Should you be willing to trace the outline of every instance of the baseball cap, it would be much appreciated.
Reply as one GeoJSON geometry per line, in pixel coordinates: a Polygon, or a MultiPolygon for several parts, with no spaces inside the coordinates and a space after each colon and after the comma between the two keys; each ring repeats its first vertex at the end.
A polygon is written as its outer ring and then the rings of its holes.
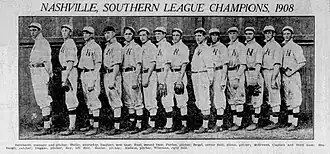
{"type": "Polygon", "coordinates": [[[111,31],[115,32],[115,31],[114,27],[110,26],[106,26],[103,30],[103,32],[111,31]]]}
{"type": "Polygon", "coordinates": [[[251,32],[255,33],[255,28],[253,27],[246,27],[244,30],[244,32],[249,31],[253,31],[251,32]]]}
{"type": "Polygon", "coordinates": [[[32,23],[27,27],[29,28],[34,27],[35,28],[39,28],[37,29],[42,30],[42,28],[41,24],[37,23],[32,23]]]}
{"type": "Polygon", "coordinates": [[[206,30],[204,28],[200,27],[200,28],[195,29],[194,34],[196,34],[198,32],[204,32],[202,33],[206,34],[206,30]]]}
{"type": "Polygon", "coordinates": [[[173,28],[172,33],[176,31],[179,32],[182,36],[183,32],[182,29],[178,28],[173,28]]]}
{"type": "Polygon", "coordinates": [[[127,26],[123,28],[123,33],[125,33],[125,30],[128,29],[132,31],[134,35],[136,33],[135,29],[131,26],[127,26]]]}
{"type": "Polygon", "coordinates": [[[149,33],[150,35],[150,30],[148,29],[149,28],[143,27],[139,29],[138,32],[139,33],[142,31],[146,31],[148,35],[149,33]]]}
{"type": "Polygon", "coordinates": [[[220,32],[218,28],[212,28],[209,30],[209,34],[213,33],[217,33],[220,34],[220,32]]]}
{"type": "Polygon", "coordinates": [[[290,26],[286,26],[281,30],[283,31],[287,30],[291,31],[292,34],[294,32],[292,27],[290,26]]]}
{"type": "Polygon", "coordinates": [[[227,33],[232,32],[237,32],[238,34],[238,30],[239,31],[237,27],[230,27],[227,31],[227,33]]]}
{"type": "Polygon", "coordinates": [[[165,33],[167,33],[167,31],[165,27],[158,27],[153,31],[155,32],[159,31],[165,33]]]}
{"type": "Polygon", "coordinates": [[[61,26],[61,30],[63,28],[67,28],[71,31],[73,31],[73,27],[71,25],[65,24],[61,26]]]}
{"type": "Polygon", "coordinates": [[[270,31],[271,31],[275,32],[275,28],[273,26],[269,25],[270,26],[265,26],[263,30],[263,32],[270,31]]]}
{"type": "Polygon", "coordinates": [[[94,28],[90,27],[91,26],[87,26],[83,28],[83,32],[87,32],[93,34],[94,34],[95,31],[94,28]]]}

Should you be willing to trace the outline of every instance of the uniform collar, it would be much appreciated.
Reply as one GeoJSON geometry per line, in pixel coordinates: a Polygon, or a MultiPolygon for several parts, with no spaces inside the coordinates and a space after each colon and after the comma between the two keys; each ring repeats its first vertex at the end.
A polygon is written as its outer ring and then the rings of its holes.
{"type": "Polygon", "coordinates": [[[270,42],[274,42],[275,40],[274,36],[272,39],[268,41],[266,39],[263,41],[267,43],[270,42]]]}
{"type": "Polygon", "coordinates": [[[159,45],[165,42],[166,42],[166,37],[165,37],[156,44],[159,45]]]}
{"type": "Polygon", "coordinates": [[[200,44],[198,44],[198,47],[202,47],[207,46],[206,40],[205,40],[200,44]]]}
{"type": "Polygon", "coordinates": [[[230,41],[229,43],[230,45],[238,42],[238,38],[234,41],[230,41]]]}
{"type": "Polygon", "coordinates": [[[183,43],[181,38],[179,41],[175,43],[176,42],[172,41],[174,46],[174,44],[179,44],[183,43]]]}
{"type": "Polygon", "coordinates": [[[37,37],[34,39],[32,40],[38,40],[44,38],[42,34],[43,33],[39,33],[37,37]]]}
{"type": "Polygon", "coordinates": [[[130,45],[135,43],[133,38],[132,40],[128,42],[129,41],[126,41],[124,42],[126,46],[130,45]]]}
{"type": "Polygon", "coordinates": [[[249,41],[245,41],[246,44],[251,44],[256,42],[254,37],[253,39],[249,41]]]}
{"type": "Polygon", "coordinates": [[[85,43],[85,45],[95,42],[95,39],[91,39],[85,43]]]}
{"type": "Polygon", "coordinates": [[[106,42],[106,45],[109,45],[117,42],[117,39],[115,37],[106,42]]]}
{"type": "Polygon", "coordinates": [[[211,47],[214,47],[220,45],[220,41],[216,41],[218,42],[213,43],[215,44],[211,43],[211,47]]]}
{"type": "Polygon", "coordinates": [[[152,42],[149,40],[145,41],[147,42],[142,43],[142,45],[147,44],[152,42]]]}
{"type": "Polygon", "coordinates": [[[293,39],[292,38],[288,41],[285,41],[285,40],[281,43],[284,44],[284,45],[289,43],[293,43],[293,39]]]}

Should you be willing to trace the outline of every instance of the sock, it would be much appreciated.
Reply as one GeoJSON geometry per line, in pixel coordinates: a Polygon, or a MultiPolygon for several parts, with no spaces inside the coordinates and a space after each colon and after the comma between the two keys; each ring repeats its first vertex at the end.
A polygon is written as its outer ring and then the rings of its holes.
{"type": "Polygon", "coordinates": [[[120,129],[120,123],[119,122],[115,122],[114,127],[115,125],[115,129],[120,129]]]}
{"type": "Polygon", "coordinates": [[[208,121],[210,120],[203,120],[203,126],[204,128],[208,128],[208,121]]]}
{"type": "Polygon", "coordinates": [[[137,128],[141,128],[141,126],[142,120],[137,120],[136,125],[137,128]]]}
{"type": "Polygon", "coordinates": [[[288,116],[288,123],[291,123],[289,124],[293,123],[293,115],[291,114],[289,115],[288,116]]]}
{"type": "Polygon", "coordinates": [[[298,118],[293,118],[292,123],[294,126],[298,126],[298,118]]]}
{"type": "Polygon", "coordinates": [[[69,115],[69,123],[70,121],[69,125],[69,129],[73,129],[71,130],[75,129],[76,117],[76,115],[69,115]]]}
{"type": "Polygon", "coordinates": [[[166,118],[167,120],[166,119],[166,124],[165,128],[171,128],[172,126],[172,122],[173,124],[172,118],[166,118]]]}
{"type": "Polygon", "coordinates": [[[223,124],[223,120],[221,119],[220,121],[219,118],[216,122],[217,127],[218,126],[222,126],[223,124]]]}
{"type": "Polygon", "coordinates": [[[187,121],[186,120],[182,120],[182,125],[185,127],[187,127],[187,121]]]}
{"type": "Polygon", "coordinates": [[[236,124],[237,124],[237,115],[233,115],[233,123],[236,124]]]}
{"type": "Polygon", "coordinates": [[[51,124],[50,120],[48,121],[44,121],[44,127],[45,129],[49,129],[51,124]]]}
{"type": "Polygon", "coordinates": [[[237,117],[236,124],[236,125],[241,126],[242,118],[243,117],[237,117]]]}

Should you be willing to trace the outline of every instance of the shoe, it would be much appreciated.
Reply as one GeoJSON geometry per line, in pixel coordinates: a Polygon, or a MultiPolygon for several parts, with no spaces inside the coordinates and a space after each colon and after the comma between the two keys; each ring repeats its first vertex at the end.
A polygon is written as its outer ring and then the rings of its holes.
{"type": "Polygon", "coordinates": [[[157,133],[165,134],[166,133],[170,133],[175,131],[175,129],[171,127],[172,128],[164,128],[157,131],[157,133]]]}
{"type": "Polygon", "coordinates": [[[197,130],[194,130],[194,133],[199,133],[197,134],[204,133],[208,132],[207,128],[201,127],[197,130]]]}
{"type": "Polygon", "coordinates": [[[78,129],[83,132],[89,131],[90,130],[94,128],[92,126],[88,126],[86,127],[78,129]]]}
{"type": "Polygon", "coordinates": [[[285,130],[289,131],[294,131],[298,130],[298,126],[297,126],[292,125],[285,130]]]}
{"type": "Polygon", "coordinates": [[[178,131],[177,130],[176,134],[185,134],[189,132],[189,128],[185,126],[183,127],[178,131]]]}
{"type": "Polygon", "coordinates": [[[72,129],[67,129],[67,130],[59,133],[59,135],[63,136],[67,136],[72,135],[74,134],[74,130],[72,129]]]}
{"type": "Polygon", "coordinates": [[[213,127],[213,128],[208,130],[208,133],[214,133],[223,131],[223,128],[220,126],[217,126],[213,127]]]}
{"type": "Polygon", "coordinates": [[[121,130],[119,129],[112,129],[109,131],[105,132],[105,134],[110,135],[116,135],[121,134],[121,130]]]}
{"type": "Polygon", "coordinates": [[[279,123],[274,124],[276,123],[272,123],[269,125],[262,128],[265,130],[270,130],[275,129],[279,127],[279,123]]]}
{"type": "Polygon", "coordinates": [[[239,126],[235,124],[235,125],[229,128],[228,130],[231,131],[236,131],[240,129],[240,126],[239,126]]]}
{"type": "Polygon", "coordinates": [[[253,123],[247,127],[246,130],[251,131],[256,130],[257,129],[257,125],[254,123],[253,123]]]}
{"type": "Polygon", "coordinates": [[[99,128],[94,128],[85,133],[86,136],[90,136],[95,135],[100,133],[100,132],[99,128]]]}
{"type": "Polygon", "coordinates": [[[137,128],[134,128],[131,132],[130,130],[130,134],[136,134],[142,131],[141,128],[135,127],[137,128]]]}
{"type": "Polygon", "coordinates": [[[147,134],[155,133],[157,130],[153,127],[151,127],[147,129],[143,131],[142,130],[142,134],[146,135],[147,134]]]}
{"type": "Polygon", "coordinates": [[[47,128],[43,128],[42,130],[34,134],[35,136],[39,136],[52,134],[52,132],[50,128],[45,129],[47,128]]]}

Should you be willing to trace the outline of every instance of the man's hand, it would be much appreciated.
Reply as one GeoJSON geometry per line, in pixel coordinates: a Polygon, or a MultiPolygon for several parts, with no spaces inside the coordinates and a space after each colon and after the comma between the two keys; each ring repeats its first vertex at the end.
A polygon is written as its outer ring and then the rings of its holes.
{"type": "Polygon", "coordinates": [[[115,89],[114,84],[113,80],[112,83],[111,81],[108,88],[111,90],[115,89]]]}
{"type": "Polygon", "coordinates": [[[147,80],[145,80],[142,85],[142,86],[146,88],[147,87],[148,87],[150,81],[149,80],[148,78],[147,80]]]}
{"type": "Polygon", "coordinates": [[[293,69],[287,68],[285,72],[285,75],[289,77],[293,75],[294,73],[295,72],[291,70],[293,69]]]}
{"type": "Polygon", "coordinates": [[[278,89],[278,86],[276,80],[272,80],[271,83],[271,88],[274,89],[278,89]]]}

